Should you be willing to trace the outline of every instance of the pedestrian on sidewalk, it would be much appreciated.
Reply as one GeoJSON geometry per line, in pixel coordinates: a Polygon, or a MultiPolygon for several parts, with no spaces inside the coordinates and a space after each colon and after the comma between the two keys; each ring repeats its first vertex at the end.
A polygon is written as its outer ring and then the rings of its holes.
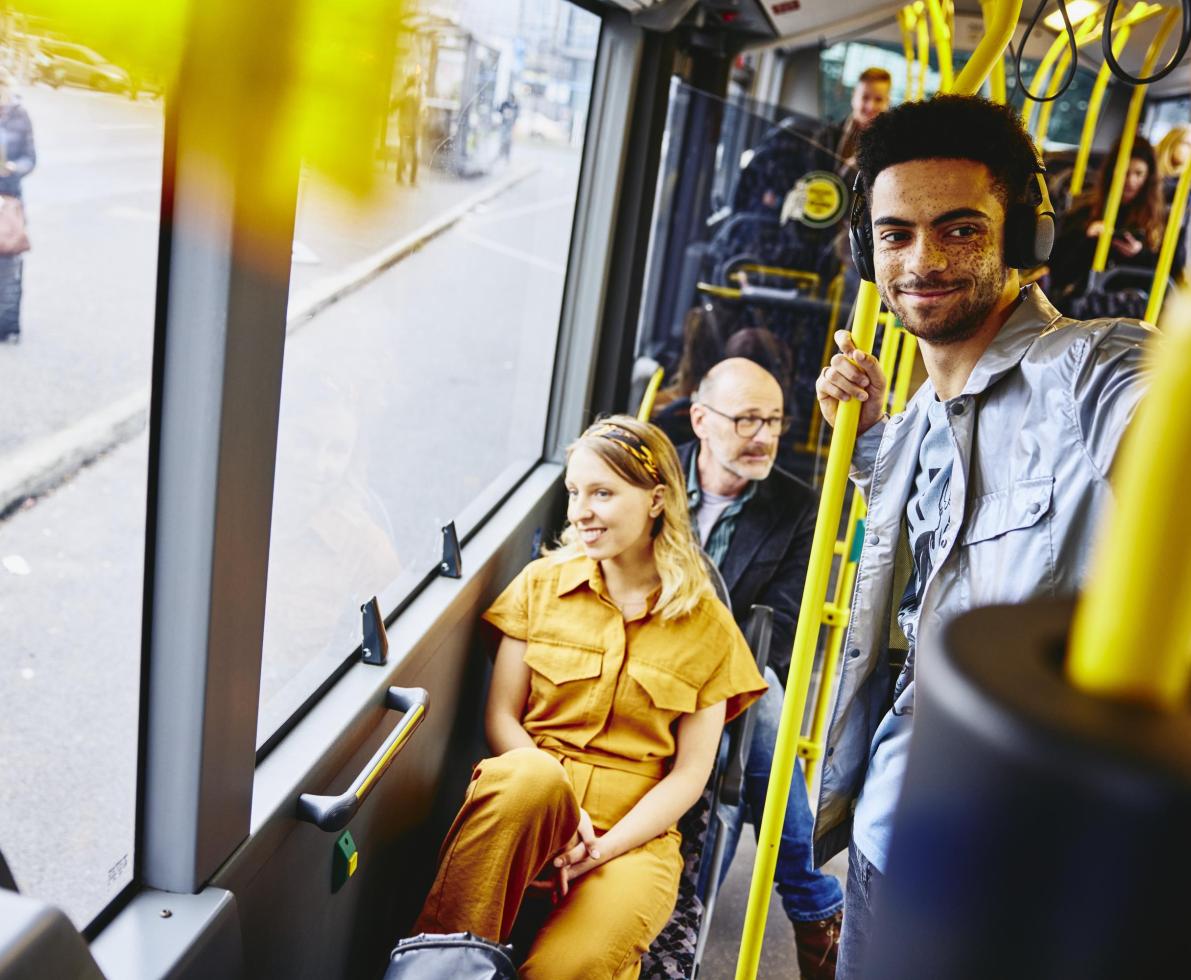
{"type": "Polygon", "coordinates": [[[30,248],[26,232],[21,186],[23,178],[34,169],[36,158],[31,121],[15,92],[15,79],[6,69],[0,68],[0,341],[18,342],[20,333],[20,312],[23,264],[22,253],[30,248]]]}
{"type": "Polygon", "coordinates": [[[403,92],[396,102],[399,144],[396,179],[399,184],[405,179],[411,187],[416,186],[418,167],[419,140],[421,124],[422,103],[417,74],[411,73],[405,80],[403,92]]]}

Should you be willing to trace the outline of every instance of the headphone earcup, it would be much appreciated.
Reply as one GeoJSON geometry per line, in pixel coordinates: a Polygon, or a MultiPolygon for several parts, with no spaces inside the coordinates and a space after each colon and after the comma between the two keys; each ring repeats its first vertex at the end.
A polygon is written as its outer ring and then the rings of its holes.
{"type": "Polygon", "coordinates": [[[866,281],[875,282],[874,242],[872,238],[871,223],[865,198],[862,190],[854,189],[853,204],[851,212],[849,231],[850,248],[853,262],[861,278],[866,281]]]}
{"type": "Polygon", "coordinates": [[[1050,211],[1036,214],[1034,232],[1034,266],[1049,262],[1052,253],[1055,240],[1055,215],[1050,211]]]}

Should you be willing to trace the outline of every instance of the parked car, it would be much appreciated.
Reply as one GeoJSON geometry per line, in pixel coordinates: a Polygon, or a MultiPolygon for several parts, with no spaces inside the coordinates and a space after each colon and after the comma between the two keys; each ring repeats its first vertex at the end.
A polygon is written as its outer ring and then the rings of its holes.
{"type": "MultiPolygon", "coordinates": [[[[127,93],[130,87],[130,79],[127,71],[109,62],[93,50],[83,45],[71,42],[44,39],[39,42],[40,51],[49,59],[50,70],[55,77],[60,71],[63,83],[87,87],[100,91],[127,93]]],[[[42,77],[47,77],[43,70],[42,77]]]]}

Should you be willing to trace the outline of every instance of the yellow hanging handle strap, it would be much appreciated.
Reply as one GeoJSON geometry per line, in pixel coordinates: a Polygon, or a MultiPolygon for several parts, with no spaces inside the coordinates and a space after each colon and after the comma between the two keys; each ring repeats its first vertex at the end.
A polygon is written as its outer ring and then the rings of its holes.
{"type": "Polygon", "coordinates": [[[1090,694],[1135,701],[1171,711],[1185,704],[1191,672],[1191,569],[1185,535],[1172,530],[1171,521],[1186,513],[1186,489],[1191,476],[1191,324],[1191,295],[1182,293],[1167,312],[1161,345],[1155,343],[1152,384],[1125,439],[1115,466],[1116,505],[1095,550],[1092,573],[1077,610],[1070,639],[1067,673],[1072,685],[1090,694]]]}
{"type": "MultiPolygon", "coordinates": [[[[1110,248],[1122,199],[1125,181],[1146,92],[1146,86],[1136,86],[1133,91],[1123,128],[1112,181],[1105,203],[1102,228],[1092,263],[1092,271],[1105,272],[1110,248]]],[[[1181,13],[1180,9],[1175,8],[1167,11],[1147,52],[1140,75],[1144,77],[1152,73],[1153,67],[1181,13]]]]}
{"type": "MultiPolygon", "coordinates": [[[[792,652],[789,682],[785,695],[762,818],[735,980],[756,980],[765,926],[789,791],[797,759],[797,750],[821,619],[821,609],[827,591],[835,543],[858,425],[861,402],[853,399],[838,405],[792,652]]],[[[1004,0],[996,5],[986,34],[956,80],[954,90],[960,94],[978,93],[996,61],[1002,57],[1021,12],[1022,0],[1004,0]]],[[[881,301],[875,284],[862,280],[857,299],[852,333],[855,346],[867,354],[872,348],[881,301]]]]}

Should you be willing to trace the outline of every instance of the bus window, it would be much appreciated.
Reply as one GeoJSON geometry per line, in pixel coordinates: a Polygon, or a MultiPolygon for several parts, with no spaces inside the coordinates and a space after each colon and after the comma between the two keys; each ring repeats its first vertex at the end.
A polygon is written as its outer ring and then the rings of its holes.
{"type": "Polygon", "coordinates": [[[261,747],[360,644],[360,604],[376,593],[387,615],[436,571],[442,556],[442,527],[453,521],[461,537],[471,532],[540,458],[600,20],[562,0],[502,5],[472,0],[453,4],[454,18],[423,17],[397,39],[388,110],[376,147],[376,191],[363,205],[342,198],[313,172],[303,173],[299,194],[278,441],[258,732],[261,747]]]}
{"type": "MultiPolygon", "coordinates": [[[[163,143],[163,102],[145,91],[119,48],[91,35],[52,44],[36,23],[8,10],[0,55],[0,147],[0,203],[6,211],[22,197],[30,250],[0,257],[0,469],[0,844],[20,891],[59,906],[83,928],[133,879],[148,440],[145,427],[152,356],[163,143]]],[[[5,222],[0,251],[12,251],[11,228],[5,222]]]]}

